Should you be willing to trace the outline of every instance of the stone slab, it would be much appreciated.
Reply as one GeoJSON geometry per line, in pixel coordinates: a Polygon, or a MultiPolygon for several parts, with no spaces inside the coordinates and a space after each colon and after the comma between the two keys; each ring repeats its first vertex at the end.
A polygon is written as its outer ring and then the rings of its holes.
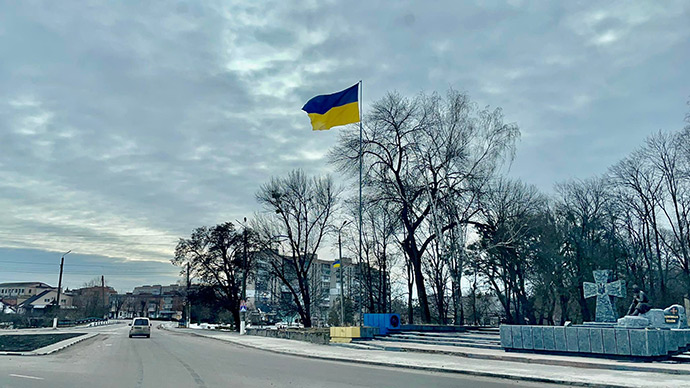
{"type": "Polygon", "coordinates": [[[519,349],[523,348],[522,333],[522,332],[519,326],[511,326],[513,345],[514,348],[519,349]]]}
{"type": "Polygon", "coordinates": [[[578,342],[578,352],[591,353],[590,334],[591,328],[577,328],[578,342]]]}
{"type": "Polygon", "coordinates": [[[532,326],[521,326],[522,334],[522,344],[524,349],[534,349],[533,344],[532,326]]]}
{"type": "Polygon", "coordinates": [[[598,329],[595,328],[590,330],[589,329],[591,353],[603,354],[604,352],[602,329],[598,329]]]}
{"type": "Polygon", "coordinates": [[[678,349],[679,344],[678,343],[673,336],[671,330],[663,330],[662,332],[664,339],[666,352],[676,352],[678,349]]]}
{"type": "Polygon", "coordinates": [[[630,330],[626,329],[615,329],[615,333],[617,350],[617,355],[630,355],[630,338],[629,334],[630,330]]]}
{"type": "Polygon", "coordinates": [[[513,348],[512,333],[511,326],[507,325],[501,325],[499,329],[500,333],[500,337],[501,345],[504,348],[513,348]]]}
{"type": "Polygon", "coordinates": [[[661,330],[646,330],[646,340],[649,354],[652,356],[657,356],[666,355],[667,353],[665,349],[665,342],[662,337],[661,330]]]}
{"type": "Polygon", "coordinates": [[[611,354],[613,355],[618,354],[616,341],[615,330],[613,329],[602,329],[603,346],[603,350],[604,354],[611,354]]]}
{"type": "Polygon", "coordinates": [[[649,351],[647,344],[647,338],[645,329],[637,329],[633,330],[629,330],[630,344],[630,354],[634,356],[650,356],[649,351]]]}
{"type": "Polygon", "coordinates": [[[553,327],[547,326],[542,329],[542,333],[544,349],[547,350],[555,350],[554,334],[555,328],[553,327]]]}
{"type": "Polygon", "coordinates": [[[677,347],[677,349],[681,349],[685,347],[688,343],[685,341],[685,337],[683,332],[682,331],[674,330],[669,330],[671,333],[671,337],[677,347]]]}
{"type": "Polygon", "coordinates": [[[535,326],[537,327],[532,327],[533,347],[533,349],[538,350],[544,350],[543,333],[543,327],[535,326]]]}
{"type": "Polygon", "coordinates": [[[664,312],[664,326],[674,329],[683,329],[688,328],[688,320],[685,307],[675,304],[663,310],[664,312]]]}
{"type": "Polygon", "coordinates": [[[652,325],[649,319],[642,316],[624,316],[626,317],[619,318],[616,326],[620,328],[644,328],[652,325]]]}
{"type": "Polygon", "coordinates": [[[574,327],[566,327],[565,330],[567,351],[572,352],[579,352],[579,345],[577,333],[578,329],[574,327]]]}
{"type": "Polygon", "coordinates": [[[555,350],[562,351],[567,351],[567,344],[565,331],[566,327],[554,327],[554,336],[555,350]]]}

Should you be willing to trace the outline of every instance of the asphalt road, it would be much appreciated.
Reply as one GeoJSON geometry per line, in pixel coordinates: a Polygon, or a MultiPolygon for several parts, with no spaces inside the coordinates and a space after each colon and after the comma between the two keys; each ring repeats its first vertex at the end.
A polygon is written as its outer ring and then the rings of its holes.
{"type": "Polygon", "coordinates": [[[403,369],[378,367],[325,361],[276,354],[259,350],[245,348],[211,339],[154,329],[151,338],[128,338],[126,324],[92,329],[103,334],[55,354],[46,356],[0,356],[0,388],[24,387],[152,387],[156,388],[171,387],[317,387],[322,388],[357,387],[544,387],[549,385],[527,383],[518,381],[483,378],[453,374],[429,373],[403,369]]]}

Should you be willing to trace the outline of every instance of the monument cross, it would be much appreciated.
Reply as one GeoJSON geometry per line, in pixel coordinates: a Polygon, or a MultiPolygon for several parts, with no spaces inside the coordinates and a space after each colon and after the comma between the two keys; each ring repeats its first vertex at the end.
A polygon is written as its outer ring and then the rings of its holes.
{"type": "Polygon", "coordinates": [[[596,313],[595,322],[617,322],[617,314],[614,312],[613,297],[625,298],[625,282],[621,280],[613,281],[613,274],[611,270],[595,270],[593,272],[595,283],[585,282],[583,284],[584,298],[597,297],[596,306],[596,313]]]}

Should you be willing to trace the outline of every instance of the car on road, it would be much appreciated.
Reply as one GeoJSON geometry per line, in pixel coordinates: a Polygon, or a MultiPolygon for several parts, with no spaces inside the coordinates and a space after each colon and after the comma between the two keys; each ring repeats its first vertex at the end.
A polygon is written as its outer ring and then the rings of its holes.
{"type": "Polygon", "coordinates": [[[129,325],[131,327],[129,331],[129,338],[132,338],[134,336],[145,336],[150,339],[151,331],[151,323],[149,318],[143,317],[135,317],[129,325]]]}

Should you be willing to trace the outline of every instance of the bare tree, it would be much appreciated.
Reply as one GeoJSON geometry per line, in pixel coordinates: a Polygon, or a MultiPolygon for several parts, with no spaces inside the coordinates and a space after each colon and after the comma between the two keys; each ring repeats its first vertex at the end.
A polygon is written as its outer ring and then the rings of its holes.
{"type": "Polygon", "coordinates": [[[480,201],[480,213],[476,227],[481,238],[478,243],[479,253],[476,258],[480,263],[478,267],[488,281],[503,306],[506,319],[514,323],[523,323],[526,317],[532,324],[536,321],[533,307],[529,299],[529,286],[530,276],[537,257],[539,237],[539,219],[547,210],[545,197],[538,192],[536,188],[517,181],[499,179],[491,184],[490,188],[480,201]]]}
{"type": "Polygon", "coordinates": [[[259,249],[256,233],[246,228],[240,233],[230,221],[211,227],[200,227],[194,230],[188,239],[179,239],[172,264],[181,267],[181,273],[185,274],[188,266],[192,274],[204,284],[213,289],[218,302],[232,314],[238,332],[240,319],[240,304],[245,291],[247,280],[254,266],[254,253],[259,249]]]}
{"type": "MultiPolygon", "coordinates": [[[[503,159],[512,153],[519,131],[516,125],[504,123],[501,110],[477,109],[466,95],[451,90],[444,99],[437,94],[422,95],[410,100],[392,92],[375,103],[364,121],[362,162],[365,170],[364,184],[371,196],[394,206],[402,225],[401,247],[410,263],[424,323],[431,321],[422,259],[433,240],[455,226],[459,220],[444,221],[434,215],[444,202],[471,195],[487,177],[493,175],[503,159]]],[[[355,130],[344,130],[337,147],[331,152],[331,160],[343,170],[355,174],[360,163],[359,133],[355,130]]]]}
{"type": "Polygon", "coordinates": [[[258,221],[263,240],[282,247],[287,256],[283,256],[274,251],[269,261],[273,273],[278,276],[292,296],[298,312],[305,327],[311,327],[311,316],[312,294],[309,280],[311,267],[325,236],[331,229],[332,220],[339,194],[330,177],[307,177],[302,170],[294,170],[284,178],[275,177],[261,187],[256,195],[258,202],[264,207],[265,213],[258,221]]]}

